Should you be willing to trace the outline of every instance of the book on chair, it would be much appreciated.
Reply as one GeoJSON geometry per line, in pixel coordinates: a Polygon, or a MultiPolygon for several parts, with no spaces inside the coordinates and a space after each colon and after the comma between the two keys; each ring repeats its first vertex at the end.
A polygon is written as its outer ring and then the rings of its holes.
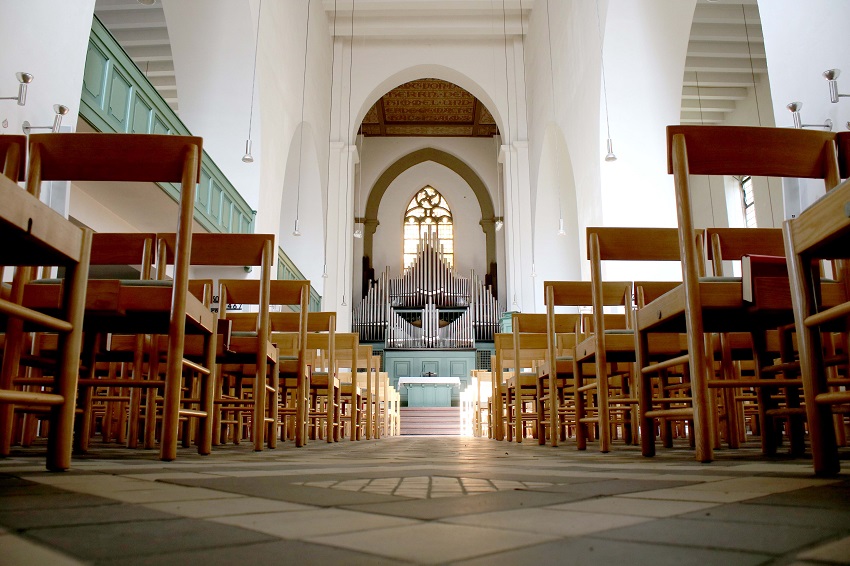
{"type": "Polygon", "coordinates": [[[742,278],[742,293],[744,301],[752,304],[760,303],[759,296],[759,291],[769,291],[763,283],[771,283],[770,288],[774,289],[778,286],[783,289],[790,288],[786,260],[785,256],[751,255],[745,255],[741,258],[742,278]]]}

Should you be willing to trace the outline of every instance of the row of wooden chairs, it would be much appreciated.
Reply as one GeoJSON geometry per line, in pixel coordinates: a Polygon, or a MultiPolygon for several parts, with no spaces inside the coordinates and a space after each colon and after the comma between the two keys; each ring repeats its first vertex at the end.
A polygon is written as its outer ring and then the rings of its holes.
{"type": "Polygon", "coordinates": [[[627,440],[637,441],[639,427],[643,454],[655,454],[655,438],[660,431],[666,446],[672,444],[672,423],[685,423],[698,461],[710,461],[719,442],[721,414],[728,444],[735,448],[741,439],[740,404],[742,390],[754,390],[749,405],[756,408],[763,452],[773,454],[780,439],[778,422],[784,422],[793,454],[801,453],[807,420],[817,473],[834,473],[838,467],[835,431],[843,432],[843,417],[834,418],[832,408],[847,412],[847,363],[848,288],[847,263],[836,263],[832,282],[815,275],[813,259],[843,260],[847,255],[847,183],[786,224],[784,241],[779,229],[694,229],[690,175],[748,174],[822,179],[828,191],[840,182],[839,168],[846,178],[850,141],[846,133],[838,134],[758,128],[677,126],[668,128],[669,169],[674,175],[679,216],[679,229],[641,229],[589,228],[587,248],[591,267],[591,282],[549,282],[545,283],[549,339],[544,357],[522,329],[540,337],[533,315],[514,315],[512,345],[496,344],[496,373],[501,376],[502,362],[513,346],[512,374],[502,392],[493,380],[494,437],[523,439],[523,422],[537,423],[534,432],[542,444],[548,434],[554,444],[564,436],[563,418],[574,428],[579,448],[585,448],[587,437],[597,434],[601,451],[609,451],[613,423],[627,440]],[[680,261],[683,277],[678,283],[603,281],[603,261],[680,261]],[[557,330],[556,306],[593,307],[588,321],[567,332],[570,342],[557,330]],[[758,275],[759,256],[786,256],[793,278],[758,275]],[[745,257],[753,279],[731,278],[722,265],[745,257]],[[747,363],[753,377],[745,377],[735,370],[747,363]],[[792,328],[796,329],[799,354],[794,354],[792,328]],[[605,315],[609,307],[619,308],[623,315],[605,315]],[[504,401],[513,401],[513,409],[498,406],[504,401]],[[524,376],[520,368],[534,368],[538,368],[524,376]],[[799,392],[802,386],[806,403],[801,403],[799,392]],[[752,295],[744,301],[744,287],[752,295]]]}
{"type": "MultiPolygon", "coordinates": [[[[309,413],[310,383],[307,336],[308,281],[271,281],[274,236],[247,234],[192,234],[196,184],[200,181],[201,139],[196,137],[123,134],[47,134],[28,137],[4,136],[0,145],[4,168],[0,213],[5,245],[0,265],[17,267],[12,285],[2,287],[0,314],[6,330],[2,336],[3,364],[0,379],[0,453],[9,454],[17,412],[48,410],[48,469],[62,470],[70,465],[72,431],[76,433],[76,450],[86,450],[96,415],[116,414],[101,407],[126,403],[127,441],[133,446],[141,437],[148,448],[159,434],[161,459],[174,460],[180,439],[187,447],[194,438],[202,455],[221,439],[217,431],[235,415],[248,416],[255,450],[274,445],[279,425],[280,376],[296,383],[290,390],[293,435],[300,446],[305,442],[309,413]],[[177,231],[172,234],[93,235],[61,218],[38,201],[41,183],[48,180],[180,183],[177,231]],[[260,267],[259,280],[220,279],[218,290],[222,312],[210,310],[213,281],[190,282],[190,269],[200,266],[260,267]],[[88,279],[90,265],[140,265],[140,279],[88,279]],[[272,328],[272,304],[301,311],[293,324],[272,328]],[[64,269],[61,280],[37,280],[34,266],[58,266],[64,269]],[[282,360],[271,331],[282,337],[295,335],[294,348],[282,360]],[[24,156],[30,153],[26,192],[15,184],[23,178],[24,156]],[[228,313],[225,304],[238,302],[255,313],[228,313]],[[147,414],[141,431],[138,417],[143,403],[147,414]],[[116,363],[131,367],[119,379],[116,363]],[[224,394],[240,390],[239,396],[224,394]]],[[[373,400],[367,400],[366,437],[371,436],[376,421],[373,400]]],[[[358,428],[359,400],[350,427],[358,428]]]]}

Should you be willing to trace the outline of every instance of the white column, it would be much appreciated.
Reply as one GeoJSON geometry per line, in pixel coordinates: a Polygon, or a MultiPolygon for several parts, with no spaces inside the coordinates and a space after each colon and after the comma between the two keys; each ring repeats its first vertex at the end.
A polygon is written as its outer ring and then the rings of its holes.
{"type": "Polygon", "coordinates": [[[353,225],[354,203],[353,195],[354,171],[358,157],[355,145],[332,141],[330,149],[330,174],[328,186],[328,202],[326,223],[328,232],[327,237],[326,263],[328,276],[325,280],[322,307],[323,311],[335,311],[337,315],[337,329],[348,333],[351,327],[352,291],[353,239],[353,225]]]}
{"type": "Polygon", "coordinates": [[[528,143],[523,140],[501,147],[499,160],[503,168],[505,203],[504,209],[506,266],[505,271],[507,309],[534,313],[534,291],[532,277],[532,246],[531,205],[529,176],[528,143]]]}

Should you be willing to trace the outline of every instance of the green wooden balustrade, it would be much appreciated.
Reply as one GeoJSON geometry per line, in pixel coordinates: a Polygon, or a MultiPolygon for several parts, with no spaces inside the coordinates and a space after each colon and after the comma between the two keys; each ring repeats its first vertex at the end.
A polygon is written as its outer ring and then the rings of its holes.
{"type": "MultiPolygon", "coordinates": [[[[128,55],[98,19],[94,16],[88,48],[81,95],[80,116],[95,129],[102,132],[191,135],[186,127],[128,55]]],[[[195,220],[210,232],[225,233],[254,233],[256,214],[206,152],[202,155],[201,178],[196,194],[195,220]]],[[[179,185],[170,183],[157,183],[176,202],[179,198],[179,185]]]]}
{"type": "MultiPolygon", "coordinates": [[[[302,280],[306,279],[302,273],[287,255],[282,248],[278,248],[277,279],[282,280],[302,280]]],[[[321,297],[311,284],[309,307],[309,311],[317,312],[321,311],[321,297]]]]}

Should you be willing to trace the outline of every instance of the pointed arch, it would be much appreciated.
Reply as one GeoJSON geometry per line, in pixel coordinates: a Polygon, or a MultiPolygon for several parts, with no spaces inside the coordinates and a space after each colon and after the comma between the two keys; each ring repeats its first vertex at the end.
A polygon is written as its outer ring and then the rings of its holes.
{"type": "Polygon", "coordinates": [[[467,163],[450,153],[434,148],[425,148],[410,153],[397,160],[384,171],[373,185],[369,193],[363,218],[357,220],[363,222],[365,228],[363,253],[365,267],[372,269],[373,237],[378,225],[378,209],[385,192],[393,181],[403,172],[420,163],[431,161],[443,165],[456,173],[469,185],[476,197],[481,211],[480,225],[485,234],[487,273],[486,281],[496,290],[496,240],[494,206],[490,193],[482,179],[467,163]]]}

